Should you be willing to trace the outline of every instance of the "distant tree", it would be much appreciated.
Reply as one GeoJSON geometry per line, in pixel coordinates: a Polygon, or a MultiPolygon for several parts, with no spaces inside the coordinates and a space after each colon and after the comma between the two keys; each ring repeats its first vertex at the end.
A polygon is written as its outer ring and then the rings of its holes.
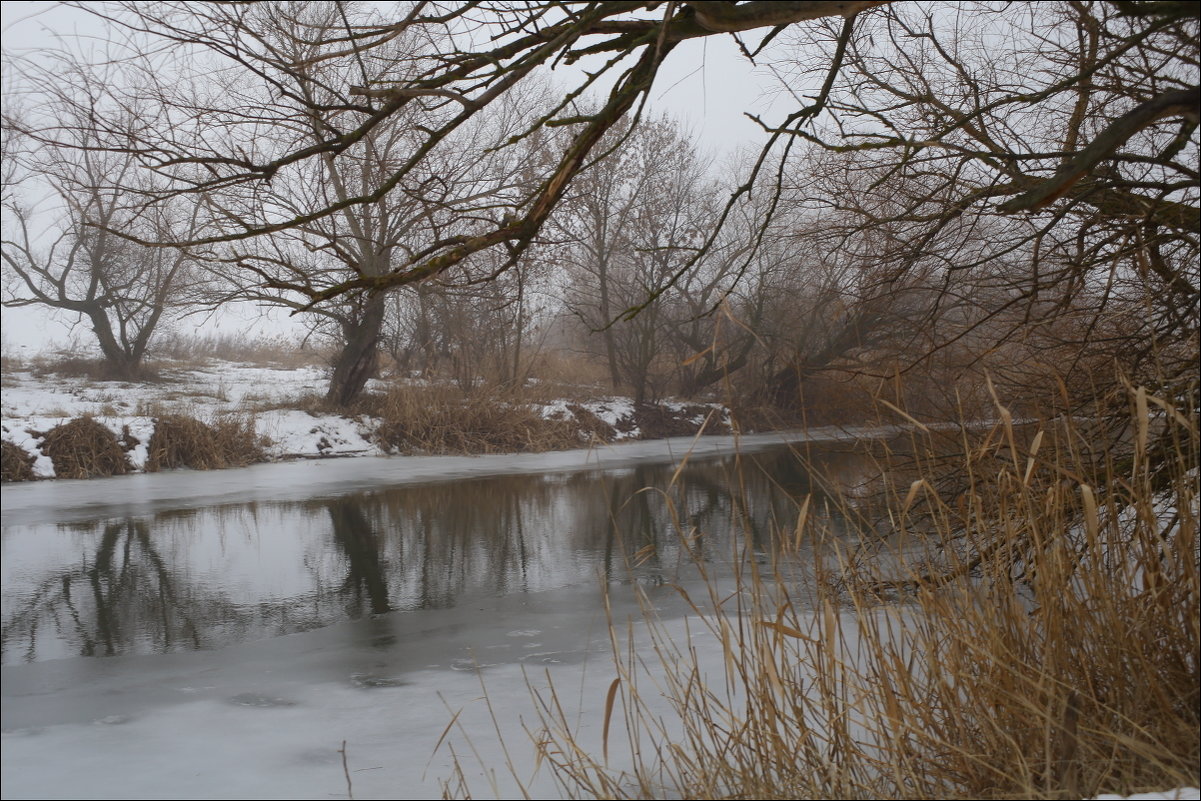
{"type": "MultiPolygon", "coordinates": [[[[519,130],[521,110],[513,97],[495,106],[493,116],[456,131],[452,144],[404,175],[396,190],[366,203],[353,202],[388,178],[419,146],[432,117],[394,115],[336,157],[329,153],[260,185],[235,183],[204,194],[212,226],[225,230],[245,230],[270,224],[271,219],[306,216],[305,222],[258,239],[233,241],[218,249],[221,273],[231,288],[228,297],[278,305],[305,312],[315,331],[337,346],[326,400],[343,407],[353,402],[375,374],[389,307],[383,295],[363,292],[337,293],[316,306],[299,287],[329,289],[357,277],[384,276],[439,240],[503,213],[505,195],[513,192],[530,153],[528,148],[511,148],[490,156],[479,155],[484,143],[519,130]],[[334,215],[321,212],[332,204],[339,207],[334,215]]],[[[221,77],[222,95],[243,97],[247,117],[266,105],[289,116],[289,124],[264,130],[255,146],[283,149],[320,146],[344,117],[353,84],[364,77],[403,74],[414,55],[430,44],[406,34],[352,62],[336,63],[322,59],[317,43],[342,31],[349,11],[336,4],[271,4],[235,15],[223,35],[242,44],[246,63],[256,66],[253,75],[237,72],[221,77]]],[[[458,278],[471,282],[474,263],[465,262],[458,278]]],[[[349,10],[357,21],[369,19],[365,10],[349,10]]],[[[186,101],[177,96],[170,102],[177,107],[186,101]]]]}
{"type": "Polygon", "coordinates": [[[661,394],[675,369],[665,364],[671,333],[666,290],[680,269],[705,243],[715,187],[687,134],[668,118],[646,122],[624,137],[612,137],[613,153],[578,181],[549,226],[551,238],[563,244],[568,276],[565,292],[568,308],[603,345],[603,357],[613,388],[628,387],[639,402],[661,394]],[[649,298],[640,314],[614,323],[616,316],[649,298]]]}
{"type": "MultiPolygon", "coordinates": [[[[30,150],[5,152],[6,168],[20,174],[20,181],[6,182],[3,205],[5,221],[0,253],[5,281],[2,304],[8,307],[40,306],[78,316],[89,324],[102,354],[107,375],[123,379],[137,377],[152,339],[162,323],[196,300],[187,293],[195,286],[195,262],[183,249],[143,245],[134,240],[164,243],[195,237],[199,232],[197,209],[179,201],[143,206],[144,191],[131,194],[125,187],[152,176],[132,177],[136,170],[135,158],[129,153],[113,153],[86,147],[68,148],[36,143],[30,150]],[[53,211],[35,213],[22,201],[33,195],[53,211]]],[[[76,116],[78,142],[83,145],[94,143],[87,119],[76,116]]],[[[59,106],[65,121],[85,106],[59,106]]]]}

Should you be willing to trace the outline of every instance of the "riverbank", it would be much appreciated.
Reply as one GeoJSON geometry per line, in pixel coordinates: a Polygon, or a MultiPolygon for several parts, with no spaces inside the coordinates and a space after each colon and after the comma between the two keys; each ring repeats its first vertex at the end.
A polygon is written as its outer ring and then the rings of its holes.
{"type": "Polygon", "coordinates": [[[463,391],[456,387],[416,379],[371,381],[363,400],[348,412],[335,411],[322,401],[327,371],[317,366],[262,366],[211,359],[202,365],[164,364],[150,381],[99,381],[88,375],[22,365],[4,369],[2,401],[3,481],[61,478],[87,478],[181,467],[204,469],[300,459],[405,454],[472,454],[555,451],[591,445],[731,432],[730,412],[719,404],[670,401],[637,404],[627,397],[598,395],[589,388],[527,386],[522,392],[463,391]]]}

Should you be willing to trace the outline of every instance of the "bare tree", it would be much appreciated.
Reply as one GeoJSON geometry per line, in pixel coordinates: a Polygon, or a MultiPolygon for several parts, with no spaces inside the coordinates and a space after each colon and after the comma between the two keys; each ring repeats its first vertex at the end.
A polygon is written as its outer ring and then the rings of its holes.
{"type": "MultiPolygon", "coordinates": [[[[436,114],[416,120],[409,114],[394,115],[336,158],[328,153],[260,186],[236,184],[204,194],[214,225],[230,231],[254,228],[279,217],[307,217],[305,222],[270,236],[226,245],[222,273],[233,289],[230,296],[307,311],[315,330],[338,345],[326,399],[344,407],[352,402],[376,372],[388,305],[382,295],[356,291],[338,295],[314,308],[295,287],[330,288],[358,276],[383,276],[436,241],[501,214],[532,152],[524,145],[489,155],[479,155],[487,143],[520,131],[521,111],[515,95],[496,105],[490,117],[459,129],[448,146],[406,175],[396,190],[369,203],[351,203],[380,183],[422,142],[422,130],[434,122],[436,114]],[[333,204],[340,207],[332,216],[315,213],[333,204]]],[[[234,72],[224,92],[290,109],[289,125],[266,130],[260,139],[284,149],[319,145],[339,125],[355,81],[366,76],[397,75],[427,43],[403,35],[356,61],[338,64],[322,60],[314,42],[338,33],[351,16],[362,22],[365,12],[329,4],[269,4],[236,18],[236,28],[223,34],[245,46],[245,60],[259,68],[254,80],[234,72]]],[[[453,279],[472,282],[477,265],[469,260],[453,279]]]]}
{"type": "MultiPolygon", "coordinates": [[[[789,133],[844,154],[828,182],[812,191],[839,213],[843,242],[891,229],[897,242],[878,281],[886,286],[911,269],[923,271],[938,282],[940,307],[986,302],[990,308],[974,318],[1002,341],[1027,336],[1047,315],[1072,314],[1076,351],[1087,354],[1118,334],[1106,321],[1121,306],[1141,308],[1142,324],[1122,332],[1119,363],[1150,380],[1171,353],[1169,371],[1194,375],[1199,293],[1197,230],[1201,224],[1198,159],[1197,11],[1175,3],[1075,3],[1033,5],[1018,15],[991,12],[986,6],[964,5],[954,14],[916,4],[899,4],[863,20],[854,35],[838,41],[844,68],[829,90],[830,125],[792,126],[789,133]],[[1008,333],[994,327],[998,314],[1010,320],[1008,333]]],[[[962,328],[930,346],[947,348],[966,333],[962,328]]],[[[821,64],[800,62],[798,71],[820,72],[821,64]]],[[[815,37],[798,44],[821,47],[815,37]]],[[[930,352],[922,348],[911,364],[930,352]]]]}
{"type": "MultiPolygon", "coordinates": [[[[662,63],[697,38],[732,35],[751,59],[772,59],[799,105],[781,120],[763,121],[766,144],[750,175],[714,220],[707,239],[664,282],[648,289],[653,300],[697,266],[718,240],[718,230],[768,171],[819,148],[850,154],[845,169],[870,174],[869,189],[849,198],[827,193],[823,202],[858,218],[846,236],[891,222],[909,248],[859,292],[887,294],[905,272],[940,280],[948,300],[957,305],[956,279],[996,264],[1034,264],[1017,293],[1037,303],[1053,285],[1073,308],[1076,298],[1109,298],[1151,309],[1134,350],[1153,360],[1196,330],[1198,205],[1197,136],[1197,10],[1185,3],[934,4],[863,2],[483,3],[418,3],[388,21],[373,21],[346,4],[341,26],[305,28],[312,56],[301,62],[282,59],[252,33],[261,4],[141,3],[80,7],[107,17],[126,38],[109,61],[132,73],[166,74],[179,92],[126,96],[134,131],[99,120],[100,146],[127,148],[177,193],[200,194],[237,187],[250,191],[304,174],[309,164],[353,158],[368,135],[402,116],[422,122],[409,151],[368,185],[312,208],[287,210],[191,240],[193,244],[235,241],[295,229],[403,191],[407,181],[426,179],[460,132],[493,114],[506,96],[559,61],[588,63],[579,84],[535,105],[525,132],[473,140],[476,155],[495,153],[541,129],[559,128],[567,134],[535,179],[507,192],[502,182],[480,186],[470,201],[443,206],[448,223],[432,241],[393,260],[382,274],[359,270],[335,282],[300,270],[273,285],[315,307],[356,290],[377,293],[443,276],[487,250],[500,255],[496,275],[518,263],[554,210],[604,154],[606,136],[639,114],[662,63]],[[320,64],[363,80],[321,104],[330,121],[319,137],[282,146],[262,133],[308,125],[288,86],[320,64]],[[278,91],[248,114],[239,95],[204,91],[201,76],[223,71],[263,77],[278,91]],[[370,60],[403,36],[430,44],[373,73],[370,60]],[[607,94],[589,109],[580,106],[581,93],[605,75],[616,78],[607,94]],[[1009,219],[989,226],[1004,239],[982,249],[973,233],[983,218],[1009,219]],[[481,214],[478,199],[496,189],[495,214],[481,214]],[[875,196],[887,198],[887,218],[877,216],[875,196]],[[163,58],[163,41],[172,42],[175,61],[163,58]],[[1097,295],[1095,286],[1109,282],[1114,291],[1097,295]]],[[[26,130],[43,141],[70,138],[51,121],[26,130]]],[[[768,204],[760,225],[768,227],[779,204],[768,204]]],[[[784,172],[770,176],[782,195],[784,172]]]]}
{"type": "MultiPolygon", "coordinates": [[[[529,128],[568,126],[573,134],[530,189],[513,199],[509,213],[465,231],[456,229],[379,275],[356,275],[333,286],[296,276],[285,287],[317,303],[354,290],[378,291],[414,283],[445,272],[479,251],[495,248],[506,253],[505,266],[515,265],[577,175],[588,167],[605,133],[640,105],[663,59],[681,42],[700,37],[791,24],[833,15],[852,15],[879,2],[709,4],[705,3],[540,3],[416,4],[401,19],[384,23],[352,16],[349,4],[341,30],[313,27],[306,32],[315,54],[302,65],[278,58],[252,30],[262,12],[256,4],[128,3],[102,7],[80,4],[81,10],[103,15],[125,34],[123,66],[132,74],[165,76],[180,91],[130,98],[129,107],[141,114],[141,132],[135,146],[143,164],[188,193],[237,186],[258,187],[302,169],[304,163],[350,153],[368,133],[401,113],[427,119],[420,143],[370,189],[316,209],[259,221],[192,241],[194,245],[236,240],[296,227],[336,213],[347,206],[373,203],[425,168],[464,125],[492,114],[497,103],[517,85],[536,80],[553,61],[597,55],[606,59],[597,71],[587,71],[582,85],[539,106],[529,128]],[[302,124],[285,83],[319,63],[333,63],[351,72],[402,36],[415,36],[435,45],[396,64],[389,75],[373,80],[370,69],[360,71],[364,82],[325,106],[338,116],[317,144],[306,142],[281,150],[258,140],[263,131],[302,124]],[[261,76],[278,87],[277,97],[248,113],[238,93],[202,91],[200,77],[231,71],[261,76]],[[581,113],[574,103],[579,94],[609,72],[617,73],[617,83],[595,112],[581,113]],[[165,60],[159,43],[173,42],[172,59],[165,60]]],[[[126,142],[129,133],[101,125],[105,133],[126,142]]],[[[58,136],[52,125],[38,132],[44,139],[58,136]]],[[[515,139],[508,136],[490,144],[495,148],[515,139]]]]}
{"type": "MultiPolygon", "coordinates": [[[[307,305],[286,287],[299,274],[312,286],[336,284],[351,275],[379,275],[388,271],[396,253],[423,246],[435,224],[432,210],[455,177],[448,168],[429,192],[430,176],[370,204],[344,206],[339,213],[315,219],[276,235],[222,249],[217,270],[230,288],[227,297],[298,309],[307,305]]],[[[244,98],[249,108],[270,104],[289,113],[289,124],[262,132],[264,141],[285,149],[321,142],[334,125],[350,83],[369,70],[377,74],[396,68],[414,44],[402,38],[352,66],[316,61],[313,39],[342,28],[345,11],[334,4],[272,4],[228,18],[235,26],[219,34],[245,46],[245,63],[256,68],[250,75],[238,72],[218,78],[226,94],[244,98]]],[[[326,156],[262,186],[231,185],[203,196],[214,224],[228,231],[261,225],[274,217],[296,215],[349,199],[381,179],[414,143],[410,121],[399,116],[372,131],[338,159],[326,156]]],[[[333,341],[337,349],[326,400],[344,406],[352,403],[378,368],[377,350],[386,311],[384,298],[351,292],[310,312],[308,319],[314,332],[333,341]]],[[[176,106],[187,101],[176,95],[176,106]]]]}
{"type": "Polygon", "coordinates": [[[569,309],[603,344],[603,357],[613,388],[628,386],[639,403],[663,392],[677,365],[665,363],[670,332],[667,297],[661,294],[684,263],[688,262],[704,243],[714,187],[688,137],[670,120],[660,119],[643,124],[623,138],[622,147],[580,180],[552,223],[553,238],[566,244],[565,260],[570,266],[565,298],[569,309]],[[615,322],[617,315],[655,295],[636,317],[615,322]]]}
{"type": "MultiPolygon", "coordinates": [[[[132,155],[82,148],[61,148],[42,145],[22,153],[6,153],[6,169],[21,170],[26,194],[47,194],[41,205],[52,205],[55,218],[47,224],[47,214],[34,214],[15,189],[7,185],[3,207],[7,225],[0,252],[5,280],[3,303],[7,307],[40,306],[61,310],[87,320],[100,348],[107,374],[115,378],[133,378],[139,374],[147,349],[160,324],[188,302],[184,295],[194,283],[195,261],[182,249],[139,245],[133,238],[159,243],[194,237],[199,229],[195,207],[189,211],[180,202],[138,206],[141,195],[131,196],[123,188],[137,169],[132,155]]],[[[78,120],[77,134],[85,145],[91,140],[87,120],[78,120]]],[[[58,106],[67,117],[84,106],[58,106]]]]}

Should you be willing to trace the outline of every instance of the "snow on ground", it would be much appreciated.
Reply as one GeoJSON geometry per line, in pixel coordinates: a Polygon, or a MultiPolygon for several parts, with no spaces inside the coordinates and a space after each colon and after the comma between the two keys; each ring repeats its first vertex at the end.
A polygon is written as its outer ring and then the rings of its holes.
{"type": "Polygon", "coordinates": [[[625,432],[620,431],[619,425],[623,419],[633,418],[634,412],[634,405],[629,399],[621,398],[611,398],[605,401],[585,404],[586,408],[606,424],[618,431],[618,438],[637,438],[641,433],[636,426],[625,432]]]}
{"type": "MultiPolygon", "coordinates": [[[[301,411],[306,399],[321,398],[327,388],[327,371],[319,367],[277,368],[213,361],[201,367],[163,368],[159,379],[151,382],[100,382],[83,376],[35,375],[30,369],[5,371],[0,402],[2,436],[35,457],[34,472],[39,478],[54,478],[52,461],[39,450],[44,434],[55,426],[89,414],[121,437],[126,428],[138,444],[128,455],[135,471],[143,470],[156,416],[179,413],[208,423],[225,416],[252,417],[269,460],[318,457],[378,455],[383,452],[372,440],[379,421],[369,417],[351,419],[340,415],[301,411]]],[[[573,419],[580,407],[611,428],[610,441],[635,440],[642,437],[632,400],[621,397],[607,397],[579,403],[556,399],[541,407],[545,419],[573,419]]],[[[681,415],[688,409],[705,408],[668,401],[663,408],[681,415]]],[[[372,381],[367,390],[383,390],[383,382],[372,381]]],[[[706,416],[698,413],[692,423],[699,426],[706,416]]]]}
{"type": "Polygon", "coordinates": [[[634,404],[629,398],[610,397],[579,403],[559,398],[543,405],[541,414],[544,419],[558,420],[575,418],[576,414],[575,409],[581,408],[599,420],[613,430],[612,438],[614,441],[639,439],[643,433],[634,422],[634,404]]]}
{"type": "Polygon", "coordinates": [[[379,454],[381,450],[371,442],[373,423],[368,420],[360,422],[336,415],[319,415],[297,410],[273,410],[255,415],[256,434],[267,438],[271,455],[276,458],[303,456],[341,456],[379,454]]]}
{"type": "Polygon", "coordinates": [[[155,417],[165,414],[181,414],[207,422],[229,415],[255,417],[256,433],[267,438],[266,453],[272,459],[381,453],[368,439],[370,428],[338,415],[308,413],[285,407],[325,392],[327,378],[324,370],[314,367],[283,369],[214,361],[206,367],[163,370],[160,379],[152,382],[99,382],[83,376],[36,375],[27,370],[5,372],[0,404],[3,436],[36,457],[35,474],[47,478],[55,476],[52,461],[38,449],[45,433],[57,425],[85,415],[93,416],[120,437],[126,427],[139,444],[128,454],[134,470],[143,470],[155,417]]]}

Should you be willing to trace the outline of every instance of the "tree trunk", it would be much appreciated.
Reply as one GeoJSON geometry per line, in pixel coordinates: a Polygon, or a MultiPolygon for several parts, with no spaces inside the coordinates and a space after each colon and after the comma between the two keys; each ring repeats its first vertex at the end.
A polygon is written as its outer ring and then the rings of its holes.
{"type": "Polygon", "coordinates": [[[137,377],[141,364],[141,353],[132,354],[122,347],[114,334],[111,323],[102,307],[90,308],[86,313],[91,323],[103,356],[106,377],[125,380],[137,377]]]}
{"type": "Polygon", "coordinates": [[[620,375],[617,362],[616,347],[613,328],[610,316],[610,303],[607,270],[607,260],[602,259],[598,273],[600,296],[600,314],[601,322],[606,326],[603,330],[603,337],[606,350],[606,357],[612,387],[615,392],[620,388],[620,375]]]}
{"type": "Polygon", "coordinates": [[[354,322],[343,325],[345,343],[335,363],[326,400],[341,407],[347,407],[360,395],[368,380],[373,377],[378,369],[378,350],[385,310],[383,296],[377,296],[368,301],[363,314],[354,322]]]}

